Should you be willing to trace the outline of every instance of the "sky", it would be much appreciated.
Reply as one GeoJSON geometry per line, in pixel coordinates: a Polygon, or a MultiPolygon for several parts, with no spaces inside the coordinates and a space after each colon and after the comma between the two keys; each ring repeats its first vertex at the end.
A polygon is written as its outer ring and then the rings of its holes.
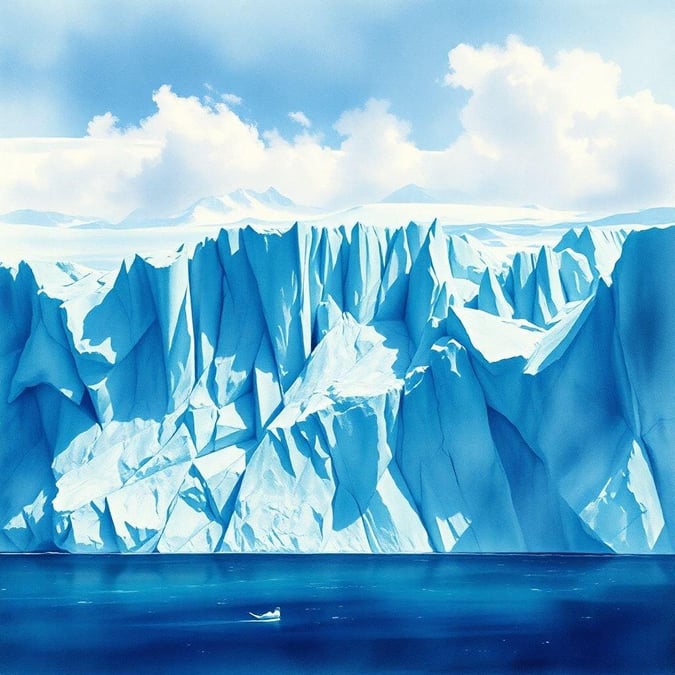
{"type": "Polygon", "coordinates": [[[241,187],[262,190],[272,185],[298,203],[331,208],[378,201],[397,188],[413,182],[454,201],[514,205],[537,203],[552,208],[608,212],[675,204],[675,9],[672,0],[641,3],[623,1],[477,0],[398,0],[174,2],[0,0],[0,213],[25,207],[120,219],[135,209],[168,216],[204,196],[224,194],[241,187]]]}

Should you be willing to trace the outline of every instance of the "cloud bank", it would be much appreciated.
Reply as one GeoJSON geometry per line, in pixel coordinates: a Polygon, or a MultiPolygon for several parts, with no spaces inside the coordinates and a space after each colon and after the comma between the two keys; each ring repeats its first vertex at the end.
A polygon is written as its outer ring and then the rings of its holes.
{"type": "Polygon", "coordinates": [[[615,210],[675,202],[675,107],[656,102],[648,90],[626,95],[620,91],[621,69],[597,54],[579,50],[560,52],[548,64],[539,49],[511,36],[504,46],[460,44],[449,52],[445,85],[467,91],[468,99],[461,112],[462,131],[449,147],[433,150],[420,149],[410,139],[411,126],[392,112],[387,101],[370,99],[361,108],[345,111],[333,125],[342,138],[336,147],[328,145],[302,112],[289,113],[301,130],[291,138],[284,138],[275,130],[262,130],[233,109],[241,102],[230,96],[182,97],[165,84],[152,95],[157,111],[135,125],[121,128],[112,111],[91,119],[85,136],[78,138],[0,138],[0,150],[5,168],[0,183],[0,212],[26,207],[98,215],[116,220],[139,207],[164,216],[203,196],[225,193],[242,186],[263,190],[271,184],[300,203],[331,207],[378,200],[403,184],[415,183],[448,193],[458,200],[516,204],[534,202],[556,208],[615,210]]]}

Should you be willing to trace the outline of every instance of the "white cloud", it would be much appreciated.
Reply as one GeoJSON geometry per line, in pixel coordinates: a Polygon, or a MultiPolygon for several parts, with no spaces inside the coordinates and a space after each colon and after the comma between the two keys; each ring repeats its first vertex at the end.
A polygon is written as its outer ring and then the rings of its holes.
{"type": "Polygon", "coordinates": [[[311,123],[310,119],[306,116],[304,112],[300,111],[290,112],[287,114],[289,118],[305,128],[311,127],[311,123]]]}
{"type": "Polygon", "coordinates": [[[92,119],[83,138],[0,139],[0,148],[5,168],[0,183],[0,212],[25,207],[98,215],[116,219],[141,206],[159,213],[174,212],[201,196],[224,193],[242,186],[262,190],[272,185],[301,203],[332,206],[377,200],[403,184],[413,183],[454,192],[465,199],[506,203],[538,203],[557,208],[597,208],[611,210],[675,202],[675,108],[657,103],[647,91],[620,96],[620,68],[597,55],[579,50],[559,53],[550,65],[538,49],[511,37],[503,47],[459,45],[449,53],[448,85],[465,89],[471,94],[461,113],[462,133],[449,147],[433,151],[419,149],[410,139],[410,125],[392,113],[386,101],[371,99],[361,108],[344,112],[334,126],[343,139],[336,148],[326,145],[319,133],[310,133],[301,111],[289,114],[303,129],[294,138],[283,138],[277,131],[262,131],[232,110],[241,99],[227,94],[219,101],[179,96],[165,85],[152,95],[157,110],[135,126],[121,128],[111,111],[92,119]]]}
{"type": "Polygon", "coordinates": [[[553,206],[593,207],[607,209],[675,201],[675,108],[657,104],[648,92],[640,92],[632,96],[619,96],[620,68],[596,54],[577,49],[558,53],[554,65],[548,65],[539,50],[511,36],[503,49],[489,44],[478,49],[461,44],[449,53],[450,71],[445,81],[450,85],[470,90],[471,96],[461,114],[464,132],[448,152],[459,159],[472,178],[465,187],[472,192],[513,201],[538,201],[553,206]]]}
{"type": "Polygon", "coordinates": [[[229,105],[239,105],[244,101],[241,97],[233,93],[225,93],[221,95],[222,101],[229,105]]]}
{"type": "Polygon", "coordinates": [[[158,110],[137,125],[121,129],[111,112],[91,119],[86,137],[69,139],[0,139],[0,151],[14,170],[0,180],[0,212],[26,206],[119,219],[135,208],[145,208],[159,214],[172,212],[205,195],[225,193],[242,186],[263,190],[271,184],[301,203],[334,205],[379,198],[406,178],[410,155],[415,155],[415,147],[404,139],[409,129],[387,110],[387,103],[370,100],[363,109],[346,112],[335,125],[345,139],[338,149],[327,146],[306,130],[289,141],[275,132],[261,132],[255,125],[243,121],[227,104],[178,95],[165,85],[152,95],[158,110]],[[378,164],[378,157],[388,164],[386,172],[378,164]]]}

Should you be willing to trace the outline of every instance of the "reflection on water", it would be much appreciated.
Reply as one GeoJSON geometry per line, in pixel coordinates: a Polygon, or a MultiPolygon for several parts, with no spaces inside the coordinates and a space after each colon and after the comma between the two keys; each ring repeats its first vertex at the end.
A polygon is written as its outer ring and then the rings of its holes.
{"type": "Polygon", "coordinates": [[[466,672],[487,673],[530,672],[572,673],[579,672],[675,672],[675,557],[547,556],[473,556],[467,555],[381,556],[341,555],[319,556],[234,555],[148,556],[0,555],[0,673],[64,672],[195,673],[250,672],[273,667],[278,672],[466,672]],[[281,606],[282,622],[262,623],[252,620],[247,612],[262,612],[281,606]]]}

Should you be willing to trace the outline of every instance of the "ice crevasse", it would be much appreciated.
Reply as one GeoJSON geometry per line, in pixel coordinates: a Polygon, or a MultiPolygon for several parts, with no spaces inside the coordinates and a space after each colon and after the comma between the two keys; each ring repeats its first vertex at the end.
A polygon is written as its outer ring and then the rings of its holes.
{"type": "Polygon", "coordinates": [[[496,263],[476,239],[410,223],[406,229],[296,227],[286,230],[229,229],[187,253],[160,260],[133,258],[107,276],[71,265],[26,264],[0,268],[0,545],[1,551],[145,552],[270,551],[286,552],[571,551],[634,553],[675,551],[675,267],[675,227],[627,233],[590,228],[568,232],[557,246],[496,263]]]}

